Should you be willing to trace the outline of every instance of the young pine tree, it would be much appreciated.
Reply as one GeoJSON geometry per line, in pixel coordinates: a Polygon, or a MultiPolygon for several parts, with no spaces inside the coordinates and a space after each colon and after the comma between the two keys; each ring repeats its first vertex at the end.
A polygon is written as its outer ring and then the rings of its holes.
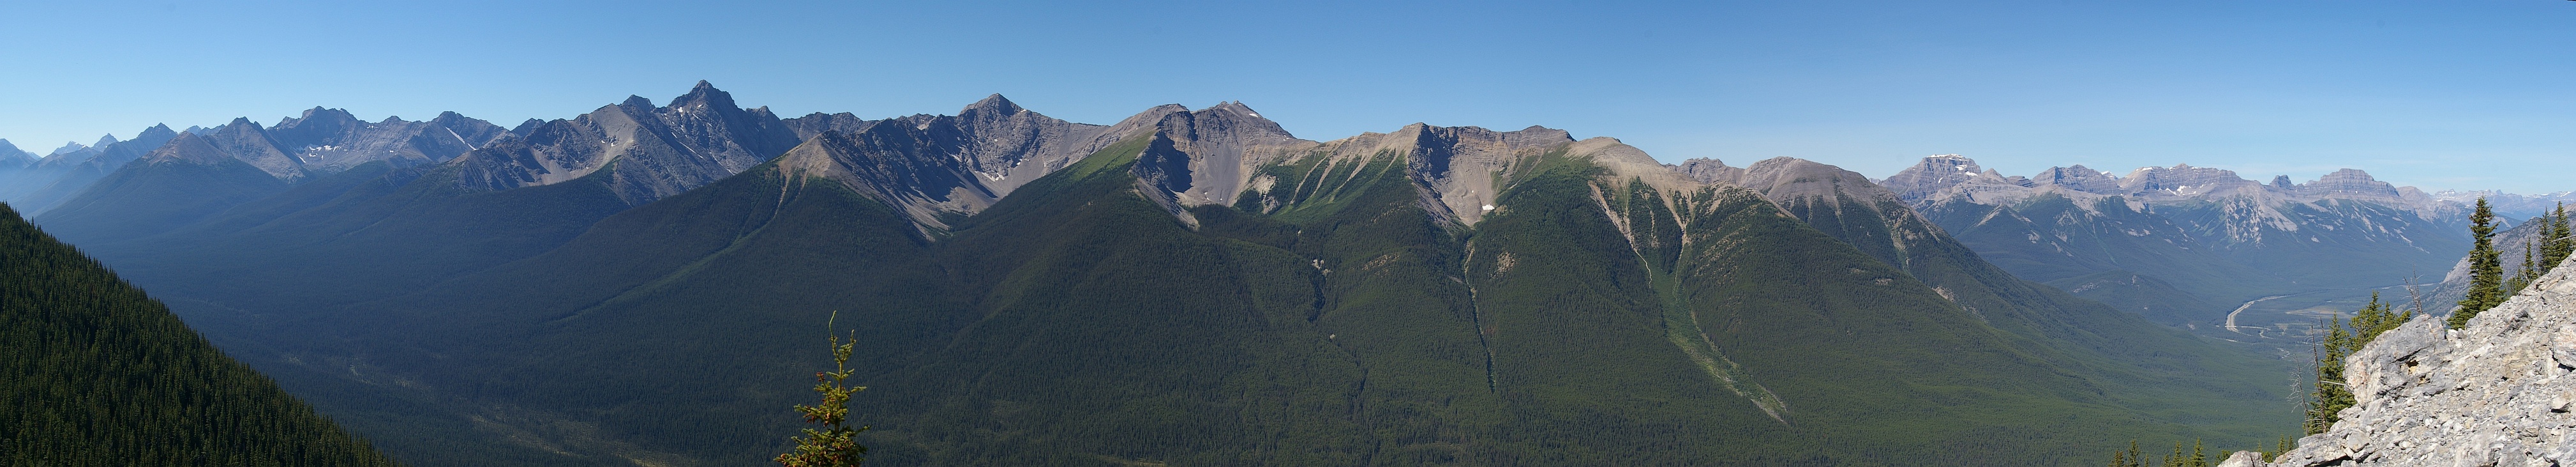
{"type": "Polygon", "coordinates": [[[2349,324],[2330,318],[2327,335],[2316,350],[2317,379],[2314,383],[2315,389],[2308,397],[2307,408],[2306,434],[2322,433],[2339,419],[2339,411],[2357,404],[2357,399],[2344,384],[2344,360],[2380,335],[2401,325],[2414,317],[2412,310],[2400,314],[2392,304],[2383,302],[2375,292],[2365,307],[2357,311],[2349,324]]]}
{"type": "Polygon", "coordinates": [[[2352,337],[2339,318],[2330,318],[2327,335],[2316,350],[2316,380],[2312,383],[2314,387],[2306,402],[2306,421],[2303,426],[2305,433],[2311,435],[2325,432],[2339,418],[2338,411],[2354,405],[2354,397],[2344,385],[2343,361],[2352,345],[2352,337]]]}
{"type": "Polygon", "coordinates": [[[2504,288],[2507,296],[2518,295],[2521,291],[2539,278],[2542,270],[2535,264],[2536,260],[2534,253],[2536,246],[2531,242],[2526,242],[2521,267],[2512,279],[2508,280],[2504,288]]]}
{"type": "MultiPolygon", "coordinates": [[[[847,422],[848,410],[847,404],[852,394],[867,388],[846,386],[846,380],[854,372],[845,366],[856,346],[855,332],[845,343],[840,336],[830,336],[829,341],[835,364],[834,371],[817,373],[814,390],[822,395],[822,403],[815,405],[798,405],[793,408],[801,414],[806,422],[824,425],[824,429],[805,428],[801,438],[792,438],[797,444],[792,452],[777,456],[773,460],[786,467],[858,467],[863,462],[866,449],[855,441],[855,434],[869,430],[868,426],[850,427],[847,422]]],[[[827,319],[827,331],[831,327],[827,319]]]]}
{"type": "Polygon", "coordinates": [[[2140,450],[2137,441],[2133,439],[2128,449],[2124,451],[2115,449],[2109,467],[2147,467],[2147,458],[2140,450]]]}
{"type": "Polygon", "coordinates": [[[2576,232],[2571,232],[2571,226],[2562,202],[2550,214],[2544,217],[2548,223],[2544,230],[2545,234],[2541,242],[2542,252],[2539,259],[2541,274],[2543,275],[2552,270],[2572,253],[2576,253],[2576,232]]]}
{"type": "Polygon", "coordinates": [[[2506,292],[2502,290],[2503,280],[2499,255],[2492,242],[2495,228],[2493,211],[2484,198],[2480,198],[2471,217],[2471,231],[2474,241],[2470,259],[2471,282],[2469,290],[2459,303],[2460,308],[2452,313],[2446,324],[2453,329],[2461,329],[2477,314],[2500,304],[2504,301],[2506,292]]]}
{"type": "Polygon", "coordinates": [[[2210,463],[2207,455],[2204,450],[2203,444],[2201,440],[2196,439],[2193,444],[2193,448],[2190,457],[2186,459],[2185,467],[2210,467],[2210,463]]]}

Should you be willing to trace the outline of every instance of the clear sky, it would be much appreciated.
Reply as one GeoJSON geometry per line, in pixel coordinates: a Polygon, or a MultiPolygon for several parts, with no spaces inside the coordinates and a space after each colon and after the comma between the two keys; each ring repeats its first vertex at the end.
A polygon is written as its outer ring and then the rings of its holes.
{"type": "Polygon", "coordinates": [[[0,135],[35,153],[112,132],[121,139],[150,124],[213,125],[244,115],[267,124],[315,105],[344,108],[372,121],[391,114],[421,120],[448,109],[508,126],[527,118],[567,118],[637,93],[664,103],[701,79],[786,115],[844,111],[871,118],[953,111],[989,93],[1002,93],[1032,110],[1076,121],[1108,123],[1156,104],[1243,101],[1303,138],[1327,140],[1414,123],[1511,129],[1539,125],[1625,140],[1667,161],[1712,156],[1738,166],[1779,155],[1808,158],[1883,177],[1928,154],[1958,153],[2012,175],[2075,163],[2112,171],[2180,163],[2233,169],[2256,181],[2283,173],[2305,182],[2338,167],[2360,168],[2405,186],[2535,192],[2576,190],[2576,0],[2477,1],[1565,2],[788,2],[40,2],[0,0],[0,135]]]}

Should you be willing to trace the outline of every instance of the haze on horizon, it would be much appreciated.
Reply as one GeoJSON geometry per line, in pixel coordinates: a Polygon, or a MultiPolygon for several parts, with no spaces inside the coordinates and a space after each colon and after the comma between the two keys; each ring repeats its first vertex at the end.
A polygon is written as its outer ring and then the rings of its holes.
{"type": "Polygon", "coordinates": [[[1288,5],[962,3],[925,5],[777,2],[752,5],[581,2],[534,6],[497,2],[417,4],[284,2],[237,5],[155,2],[44,3],[0,1],[17,26],[0,31],[0,60],[15,65],[0,103],[0,136],[36,154],[109,132],[123,139],[154,123],[212,126],[239,116],[267,123],[314,106],[344,108],[372,121],[391,114],[421,120],[449,110],[507,125],[528,118],[567,118],[633,94],[665,101],[702,78],[780,115],[849,111],[868,118],[947,112],[997,91],[1039,113],[1104,124],[1156,104],[1242,100],[1303,138],[1331,139],[1418,122],[1510,129],[1536,125],[1622,139],[1668,162],[1711,156],[1739,166],[1778,155],[1808,158],[1883,178],[1929,154],[1963,154],[2010,176],[2076,163],[2111,172],[2180,163],[2230,169],[2257,181],[2284,174],[2303,182],[2340,167],[2360,168],[2398,185],[2538,193],[2576,189],[2562,174],[2576,171],[2576,94],[2559,80],[2576,70],[2576,2],[2413,3],[2409,2],[1990,2],[1936,5],[1894,2],[1510,4],[1313,2],[1288,5]]]}

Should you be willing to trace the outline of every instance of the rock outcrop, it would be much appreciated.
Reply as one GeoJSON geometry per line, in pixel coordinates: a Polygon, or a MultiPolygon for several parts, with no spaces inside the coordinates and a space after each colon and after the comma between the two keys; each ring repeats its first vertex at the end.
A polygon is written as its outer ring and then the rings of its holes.
{"type": "Polygon", "coordinates": [[[2576,445],[2568,437],[2576,428],[2576,379],[2576,339],[2576,269],[2563,265],[2502,305],[2475,316],[2462,331],[2446,329],[2439,317],[2423,316],[2378,337],[2347,360],[2346,381],[2358,400],[2329,431],[2301,439],[2298,447],[2268,464],[2277,467],[2365,466],[2558,466],[2576,464],[2576,445]]]}

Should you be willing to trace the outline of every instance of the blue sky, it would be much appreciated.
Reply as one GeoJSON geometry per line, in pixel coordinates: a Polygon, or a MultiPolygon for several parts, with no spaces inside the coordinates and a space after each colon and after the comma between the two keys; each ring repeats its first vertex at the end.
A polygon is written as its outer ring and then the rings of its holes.
{"type": "Polygon", "coordinates": [[[2073,163],[2114,171],[2178,163],[2233,169],[2257,181],[2282,173],[2303,181],[2340,167],[2365,168],[2386,181],[2435,188],[2576,191],[2576,1],[2492,1],[1572,2],[788,2],[778,3],[520,2],[0,2],[0,136],[36,153],[110,132],[124,138],[153,123],[214,125],[242,115],[267,123],[316,105],[348,109],[364,118],[427,118],[447,109],[508,125],[526,118],[567,118],[637,93],[664,103],[701,78],[784,115],[846,111],[870,118],[948,112],[996,91],[1042,114],[1104,124],[1157,104],[1242,100],[1304,138],[1326,140],[1418,122],[1509,129],[1540,125],[1624,140],[1668,161],[1713,156],[1739,166],[1769,157],[1800,156],[1883,177],[1927,154],[1958,153],[2012,175],[2073,163]]]}

